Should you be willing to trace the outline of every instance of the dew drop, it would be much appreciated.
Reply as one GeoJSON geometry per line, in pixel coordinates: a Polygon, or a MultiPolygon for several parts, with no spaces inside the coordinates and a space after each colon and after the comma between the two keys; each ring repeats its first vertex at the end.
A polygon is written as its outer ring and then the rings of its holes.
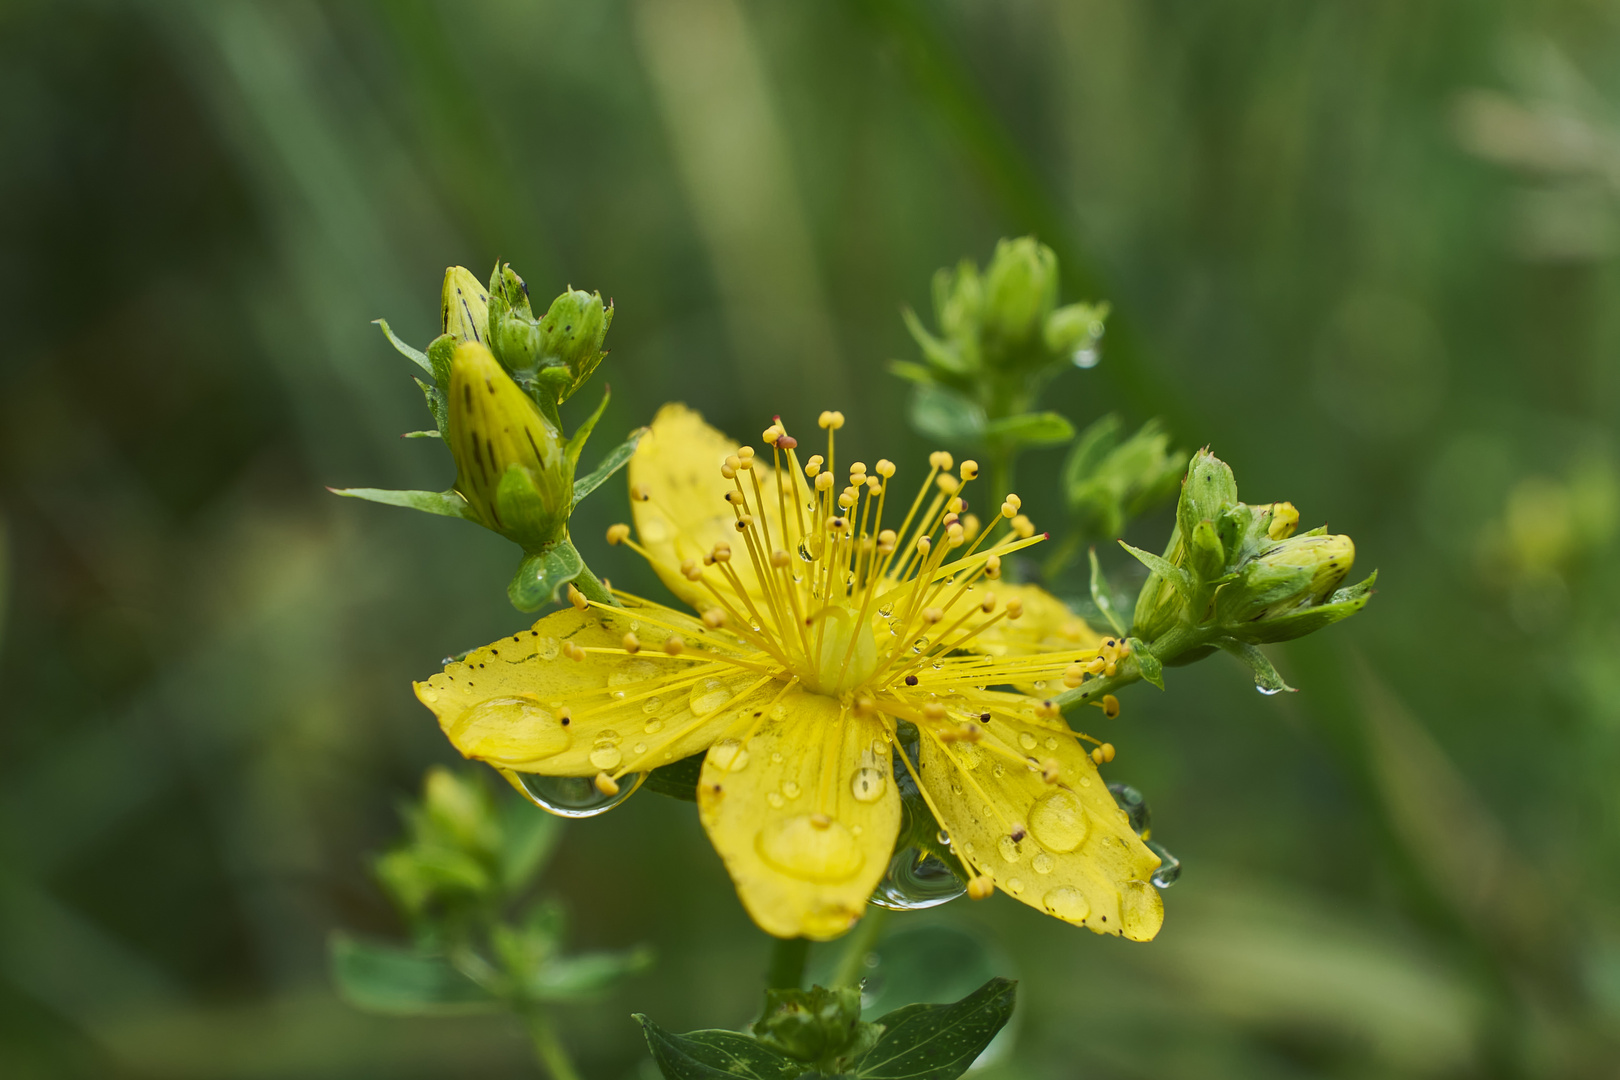
{"type": "Polygon", "coordinates": [[[1037,800],[1031,809],[1029,817],[1029,830],[1036,841],[1051,852],[1066,853],[1076,850],[1084,841],[1089,831],[1089,824],[1085,809],[1079,797],[1069,790],[1059,788],[1048,793],[1037,800]]]}
{"type": "Polygon", "coordinates": [[[737,772],[745,768],[749,760],[749,751],[736,739],[727,739],[713,745],[707,755],[708,761],[723,771],[737,772]]]}
{"type": "Polygon", "coordinates": [[[633,747],[633,753],[639,755],[646,752],[647,746],[645,742],[637,742],[633,747]]]}
{"type": "Polygon", "coordinates": [[[603,795],[596,787],[593,779],[585,777],[555,777],[524,773],[512,773],[520,792],[538,807],[558,816],[573,818],[591,817],[609,810],[629,797],[642,783],[645,774],[631,773],[618,777],[619,793],[611,796],[603,795]]]}
{"type": "Polygon", "coordinates": [[[936,832],[936,840],[940,845],[948,847],[952,844],[950,836],[945,830],[941,829],[936,832]]]}
{"type": "Polygon", "coordinates": [[[689,695],[689,707],[696,716],[707,715],[719,709],[730,699],[731,695],[724,682],[717,678],[706,678],[698,682],[689,695]]]}
{"type": "Polygon", "coordinates": [[[1037,741],[1033,735],[1027,732],[1024,732],[1019,735],[1019,742],[1021,747],[1026,751],[1036,749],[1037,741]]]}
{"type": "Polygon", "coordinates": [[[784,756],[779,752],[772,752],[771,759],[772,763],[779,764],[784,760],[784,756]]]}
{"type": "Polygon", "coordinates": [[[851,783],[853,797],[859,802],[866,803],[874,802],[881,798],[886,791],[887,781],[882,772],[874,768],[867,767],[856,770],[851,783]]]}
{"type": "Polygon", "coordinates": [[[1015,896],[1020,895],[1025,888],[1024,884],[1020,878],[1012,877],[1006,883],[1006,888],[1015,896]]]}
{"type": "Polygon", "coordinates": [[[1064,920],[1077,923],[1082,922],[1090,915],[1091,907],[1085,895],[1078,890],[1068,886],[1062,886],[1049,890],[1043,897],[1043,905],[1048,912],[1064,920]]]}
{"type": "Polygon", "coordinates": [[[963,768],[970,770],[977,769],[983,760],[983,752],[976,746],[964,743],[955,748],[955,753],[958,761],[963,768]]]}
{"type": "Polygon", "coordinates": [[[1145,844],[1160,860],[1160,865],[1152,874],[1150,880],[1155,887],[1162,889],[1170,887],[1180,878],[1181,862],[1162,845],[1153,840],[1146,840],[1145,844]]]}
{"type": "Polygon", "coordinates": [[[1057,738],[1049,736],[1044,740],[1044,745],[1047,750],[1056,750],[1059,744],[1057,738]]]}
{"type": "Polygon", "coordinates": [[[1124,882],[1120,895],[1120,910],[1121,928],[1125,937],[1139,941],[1146,941],[1155,936],[1162,924],[1164,915],[1163,903],[1158,891],[1149,882],[1138,880],[1124,882]]]}
{"type": "Polygon", "coordinates": [[[802,541],[798,547],[798,554],[801,559],[806,562],[814,562],[816,557],[802,541]]]}
{"type": "Polygon", "coordinates": [[[660,697],[654,696],[647,699],[642,706],[642,711],[647,714],[655,714],[662,705],[660,697]]]}
{"type": "Polygon", "coordinates": [[[789,799],[797,798],[801,792],[801,787],[796,781],[788,780],[782,784],[782,793],[789,799]]]}
{"type": "Polygon", "coordinates": [[[647,734],[654,734],[662,730],[665,722],[661,719],[656,717],[647,721],[644,726],[644,732],[647,734]]]}
{"type": "Polygon", "coordinates": [[[895,853],[885,874],[870,899],[871,904],[892,910],[907,911],[935,907],[963,896],[967,887],[944,862],[930,853],[908,845],[895,853]]]}
{"type": "Polygon", "coordinates": [[[1055,860],[1045,852],[1043,851],[1036,854],[1032,860],[1032,867],[1038,874],[1047,874],[1051,873],[1055,865],[1055,860]]]}
{"type": "Polygon", "coordinates": [[[811,815],[803,814],[792,817],[775,819],[761,829],[756,838],[756,850],[765,861],[785,874],[816,883],[834,883],[848,880],[859,872],[866,858],[850,829],[839,821],[815,822],[811,815]]]}
{"type": "Polygon", "coordinates": [[[768,793],[767,800],[772,808],[779,809],[783,807],[786,801],[779,792],[773,791],[768,793]]]}
{"type": "Polygon", "coordinates": [[[546,636],[538,639],[535,643],[536,655],[543,660],[554,660],[560,652],[560,641],[554,637],[546,636]]]}
{"type": "Polygon", "coordinates": [[[1009,863],[1016,863],[1022,855],[1022,846],[1020,842],[1014,840],[1009,836],[1002,836],[998,842],[998,850],[1003,860],[1009,863]]]}
{"type": "Polygon", "coordinates": [[[1143,796],[1137,789],[1125,784],[1109,784],[1108,787],[1122,813],[1122,819],[1138,834],[1146,831],[1151,824],[1151,812],[1143,796]]]}
{"type": "Polygon", "coordinates": [[[1270,687],[1258,685],[1255,687],[1259,693],[1264,696],[1275,696],[1281,692],[1282,687],[1270,687]]]}
{"type": "Polygon", "coordinates": [[[592,766],[600,770],[610,770],[619,766],[622,761],[622,753],[614,743],[599,739],[587,757],[592,766]]]}
{"type": "Polygon", "coordinates": [[[465,755],[497,765],[520,766],[552,757],[566,750],[572,741],[571,736],[555,713],[527,698],[503,697],[481,701],[464,710],[448,728],[449,737],[465,755]]]}

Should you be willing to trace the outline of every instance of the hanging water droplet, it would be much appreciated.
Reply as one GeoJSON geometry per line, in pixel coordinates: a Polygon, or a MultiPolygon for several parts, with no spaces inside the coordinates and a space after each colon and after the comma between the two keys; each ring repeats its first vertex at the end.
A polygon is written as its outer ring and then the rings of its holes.
{"type": "Polygon", "coordinates": [[[908,846],[895,853],[883,878],[870,898],[872,904],[892,910],[903,911],[919,910],[939,906],[965,894],[966,886],[945,863],[930,853],[908,846]]]}
{"type": "Polygon", "coordinates": [[[859,769],[854,773],[851,784],[853,797],[858,801],[864,803],[876,802],[884,794],[887,784],[887,779],[878,769],[867,767],[859,769]]]}
{"type": "Polygon", "coordinates": [[[1162,926],[1164,915],[1163,902],[1157,890],[1147,882],[1138,880],[1126,881],[1120,891],[1120,917],[1124,936],[1132,940],[1141,941],[1151,940],[1162,926]]]}
{"type": "Polygon", "coordinates": [[[1033,688],[1037,693],[1044,692],[1047,683],[1043,680],[1038,680],[1032,683],[1033,688]]]}
{"type": "Polygon", "coordinates": [[[936,832],[936,840],[940,845],[948,847],[952,844],[950,836],[945,830],[941,829],[936,832]]]}
{"type": "Polygon", "coordinates": [[[798,547],[798,553],[801,559],[806,562],[811,562],[815,561],[815,556],[808,548],[805,543],[801,542],[798,547]]]}
{"type": "Polygon", "coordinates": [[[1114,783],[1107,786],[1116,803],[1125,814],[1132,829],[1139,834],[1147,830],[1151,823],[1151,812],[1142,794],[1130,785],[1114,783]]]}
{"type": "Polygon", "coordinates": [[[1181,862],[1160,843],[1148,839],[1144,844],[1161,859],[1160,865],[1151,876],[1151,884],[1160,889],[1168,888],[1178,880],[1181,870],[1181,862]]]}
{"type": "Polygon", "coordinates": [[[644,778],[644,773],[630,773],[616,778],[620,789],[616,795],[603,795],[596,787],[593,779],[586,777],[554,777],[523,773],[512,773],[517,778],[521,793],[537,806],[555,815],[571,818],[591,817],[604,812],[619,804],[637,790],[644,778]]]}
{"type": "Polygon", "coordinates": [[[1077,368],[1086,369],[1094,368],[1100,361],[1100,351],[1091,345],[1076,350],[1072,355],[1072,362],[1077,368]]]}
{"type": "Polygon", "coordinates": [[[1281,692],[1282,687],[1270,687],[1257,684],[1256,688],[1259,693],[1264,696],[1275,696],[1281,692]]]}
{"type": "Polygon", "coordinates": [[[890,618],[893,614],[895,605],[891,602],[887,602],[878,609],[878,614],[882,617],[886,619],[890,618]]]}

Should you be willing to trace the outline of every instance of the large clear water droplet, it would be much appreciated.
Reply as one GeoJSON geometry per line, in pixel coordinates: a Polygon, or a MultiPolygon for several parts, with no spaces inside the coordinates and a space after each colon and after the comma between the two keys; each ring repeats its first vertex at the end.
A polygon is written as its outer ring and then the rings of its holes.
{"type": "Polygon", "coordinates": [[[1087,346],[1076,350],[1071,357],[1073,363],[1077,368],[1086,369],[1094,368],[1100,362],[1100,352],[1095,346],[1087,346]]]}
{"type": "Polygon", "coordinates": [[[1151,811],[1142,794],[1134,788],[1124,784],[1115,783],[1107,785],[1118,806],[1126,814],[1132,829],[1139,834],[1147,830],[1151,823],[1151,811]]]}
{"type": "Polygon", "coordinates": [[[1089,916],[1091,909],[1090,901],[1077,889],[1067,886],[1060,886],[1045,893],[1042,899],[1043,905],[1047,911],[1061,919],[1074,923],[1081,923],[1089,916]]]}
{"type": "Polygon", "coordinates": [[[879,769],[864,767],[857,770],[853,775],[851,785],[853,798],[862,803],[875,802],[884,795],[887,785],[887,779],[879,769]]]}
{"type": "Polygon", "coordinates": [[[618,778],[619,793],[611,796],[602,794],[596,787],[593,779],[586,777],[557,777],[523,773],[513,773],[518,782],[519,790],[536,806],[558,816],[570,818],[586,818],[605,812],[622,802],[637,790],[644,778],[644,773],[630,773],[618,778]]]}
{"type": "Polygon", "coordinates": [[[965,894],[967,888],[945,863],[930,853],[908,846],[896,852],[883,879],[879,883],[870,900],[872,904],[892,910],[903,911],[919,910],[939,906],[965,894]]]}
{"type": "Polygon", "coordinates": [[[806,562],[814,562],[816,557],[802,541],[798,546],[798,554],[801,559],[806,562]]]}
{"type": "Polygon", "coordinates": [[[1181,868],[1180,860],[1173,855],[1161,844],[1150,839],[1144,844],[1161,859],[1160,867],[1151,874],[1151,884],[1161,889],[1170,887],[1179,879],[1181,868]]]}
{"type": "Polygon", "coordinates": [[[1257,684],[1256,688],[1259,693],[1264,696],[1275,696],[1281,692],[1282,687],[1270,687],[1257,684]]]}
{"type": "Polygon", "coordinates": [[[728,701],[731,695],[725,683],[717,678],[707,678],[699,681],[689,693],[689,707],[695,716],[704,716],[718,709],[728,701]]]}

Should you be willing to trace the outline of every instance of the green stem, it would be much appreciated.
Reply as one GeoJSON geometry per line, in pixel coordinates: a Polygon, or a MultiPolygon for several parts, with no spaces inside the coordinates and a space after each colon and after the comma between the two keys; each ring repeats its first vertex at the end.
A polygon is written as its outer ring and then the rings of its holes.
{"type": "Polygon", "coordinates": [[[889,909],[872,906],[846,941],[845,947],[833,976],[830,989],[858,984],[865,960],[876,944],[891,913],[889,909]]]}
{"type": "Polygon", "coordinates": [[[524,1010],[523,1015],[539,1062],[554,1080],[581,1080],[580,1076],[559,1039],[550,1017],[541,1007],[531,1005],[524,1010]]]}
{"type": "MultiPolygon", "coordinates": [[[[1142,676],[1136,662],[1129,660],[1119,666],[1115,675],[1090,679],[1077,688],[1065,691],[1055,699],[1062,711],[1068,713],[1082,706],[1098,702],[1104,696],[1140,680],[1142,676]]],[[[1152,652],[1163,664],[1168,665],[1185,652],[1207,645],[1216,634],[1215,629],[1181,625],[1167,632],[1151,645],[1152,652]]]]}
{"type": "Polygon", "coordinates": [[[588,567],[582,565],[582,570],[573,581],[574,586],[589,600],[613,606],[621,606],[611,592],[592,572],[588,567]]]}
{"type": "Polygon", "coordinates": [[[767,989],[797,989],[802,986],[804,970],[810,942],[804,938],[774,939],[767,974],[767,989]]]}

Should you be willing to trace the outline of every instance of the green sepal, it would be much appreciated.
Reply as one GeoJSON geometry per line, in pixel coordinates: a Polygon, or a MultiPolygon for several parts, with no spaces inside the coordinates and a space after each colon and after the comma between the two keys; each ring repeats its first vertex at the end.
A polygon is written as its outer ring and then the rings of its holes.
{"type": "Polygon", "coordinates": [[[985,438],[1000,440],[1023,446],[1044,447],[1060,445],[1069,441],[1075,436],[1075,428],[1069,420],[1055,412],[1047,411],[1035,413],[1025,413],[992,420],[985,424],[983,432],[985,438]]]}
{"type": "Polygon", "coordinates": [[[947,376],[964,377],[972,374],[973,365],[969,358],[963,356],[960,350],[949,343],[940,340],[927,330],[913,311],[908,307],[901,312],[906,328],[922,352],[929,364],[947,376]]]}
{"type": "Polygon", "coordinates": [[[570,541],[565,538],[546,545],[539,550],[527,555],[508,586],[508,598],[514,607],[524,612],[537,610],[554,598],[558,590],[579,575],[584,570],[584,562],[570,541]]]}
{"type": "Polygon", "coordinates": [[[1226,627],[1227,632],[1241,640],[1259,644],[1279,642],[1304,636],[1356,614],[1365,606],[1371,597],[1377,574],[1375,570],[1371,575],[1358,584],[1338,590],[1323,603],[1288,614],[1226,627]]]}
{"type": "Polygon", "coordinates": [[[388,340],[398,352],[410,359],[431,375],[435,373],[428,355],[404,342],[393,333],[387,321],[380,318],[372,321],[380,327],[388,340]]]}
{"type": "Polygon", "coordinates": [[[455,491],[438,492],[365,488],[340,489],[328,488],[333,493],[341,496],[357,498],[383,504],[403,507],[442,516],[455,517],[476,521],[465,499],[455,491]]]}
{"type": "Polygon", "coordinates": [[[952,443],[975,442],[983,436],[986,423],[984,409],[955,391],[936,384],[918,386],[912,397],[910,412],[911,423],[917,431],[929,437],[952,443]]]}
{"type": "Polygon", "coordinates": [[[576,478],[574,487],[573,506],[577,506],[579,502],[599,487],[614,474],[629,462],[641,438],[646,435],[649,429],[643,426],[633,431],[626,440],[613,449],[602,461],[594,471],[584,477],[576,478]]]}
{"type": "Polygon", "coordinates": [[[460,971],[441,954],[358,940],[339,931],[329,936],[329,956],[332,978],[340,996],[353,1007],[367,1012],[394,1015],[436,1015],[493,1012],[503,1007],[499,998],[460,971]]]}
{"type": "Polygon", "coordinates": [[[807,1073],[803,1064],[761,1044],[748,1035],[717,1029],[701,1030],[679,1035],[665,1031],[643,1014],[632,1015],[641,1026],[655,1063],[666,1080],[796,1080],[807,1073]]]}
{"type": "Polygon", "coordinates": [[[415,437],[435,436],[444,438],[448,429],[448,405],[445,391],[432,383],[419,378],[413,378],[423,395],[436,423],[436,430],[432,432],[424,432],[415,437]]]}
{"type": "Polygon", "coordinates": [[[1243,661],[1252,670],[1257,688],[1267,694],[1275,694],[1282,691],[1295,692],[1295,688],[1288,685],[1262,651],[1252,644],[1229,637],[1221,637],[1212,642],[1215,646],[1243,661]]]}
{"type": "Polygon", "coordinates": [[[507,465],[495,489],[493,501],[501,531],[527,548],[536,543],[543,545],[554,541],[557,535],[566,529],[566,514],[559,515],[553,508],[554,502],[541,491],[534,471],[524,465],[514,462],[507,465]]]}
{"type": "Polygon", "coordinates": [[[604,386],[604,392],[601,400],[596,408],[578,427],[565,446],[565,456],[570,476],[576,471],[579,458],[592,432],[607,408],[611,397],[611,386],[604,386]]]}
{"type": "Polygon", "coordinates": [[[1189,564],[1197,581],[1207,583],[1222,576],[1226,566],[1226,552],[1213,521],[1207,518],[1199,521],[1191,532],[1188,547],[1189,564]]]}
{"type": "Polygon", "coordinates": [[[1169,582],[1187,604],[1193,603],[1193,584],[1186,571],[1172,564],[1165,558],[1135,547],[1122,540],[1118,543],[1152,572],[1164,580],[1169,582]]]}
{"type": "Polygon", "coordinates": [[[450,373],[453,354],[460,341],[451,334],[443,334],[428,345],[427,355],[436,384],[447,393],[450,383],[450,373]]]}
{"type": "Polygon", "coordinates": [[[649,772],[643,784],[643,789],[684,801],[697,802],[697,788],[706,754],[699,752],[664,766],[657,767],[649,772]]]}
{"type": "Polygon", "coordinates": [[[1113,598],[1101,570],[1095,546],[1088,550],[1090,566],[1090,592],[1094,604],[1107,620],[1117,636],[1126,636],[1126,631],[1116,610],[1113,598]]]}
{"type": "Polygon", "coordinates": [[[444,438],[442,434],[439,430],[418,430],[401,434],[401,438],[410,439],[431,438],[440,439],[444,438]]]}
{"type": "Polygon", "coordinates": [[[1135,661],[1138,671],[1144,680],[1162,691],[1166,688],[1163,679],[1163,664],[1141,639],[1133,637],[1129,639],[1131,658],[1135,661]]]}
{"type": "Polygon", "coordinates": [[[871,1047],[857,1056],[847,1068],[846,1075],[864,1080],[955,1080],[966,1072],[1011,1017],[1015,1006],[1016,982],[994,977],[978,990],[953,1004],[912,1004],[881,1016],[874,1024],[883,1030],[871,1047]]]}

